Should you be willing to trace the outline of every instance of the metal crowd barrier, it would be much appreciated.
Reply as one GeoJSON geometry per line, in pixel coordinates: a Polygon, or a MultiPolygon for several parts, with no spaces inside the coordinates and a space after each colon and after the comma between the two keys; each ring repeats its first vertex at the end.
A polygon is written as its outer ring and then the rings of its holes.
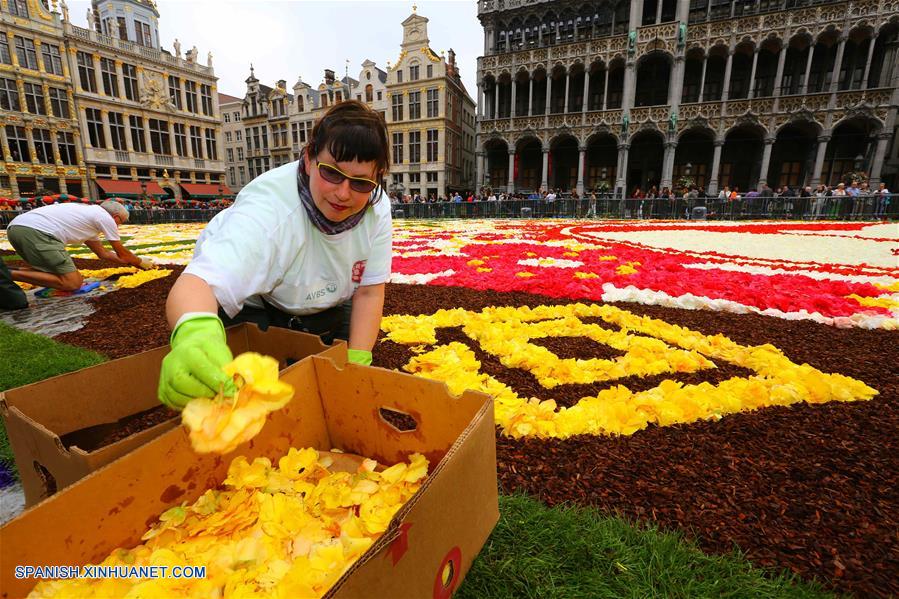
{"type": "Polygon", "coordinates": [[[731,201],[708,198],[688,199],[583,198],[579,199],[563,198],[552,201],[540,200],[521,200],[392,204],[394,218],[430,219],[454,218],[537,218],[653,219],[716,220],[878,220],[899,218],[899,197],[895,196],[821,197],[754,197],[731,201]]]}
{"type": "MultiPolygon", "coordinates": [[[[713,199],[658,199],[612,198],[582,199],[481,201],[456,203],[449,202],[394,204],[392,210],[394,218],[421,219],[502,218],[634,219],[737,220],[899,220],[899,193],[889,196],[883,195],[830,197],[748,198],[733,201],[713,199]]],[[[207,222],[223,209],[176,209],[159,210],[131,210],[129,224],[142,224],[207,222]]],[[[6,210],[0,212],[0,229],[5,229],[10,221],[22,212],[6,210]]]]}
{"type": "MultiPolygon", "coordinates": [[[[129,224],[149,224],[172,223],[207,222],[224,209],[185,209],[175,208],[162,210],[132,210],[129,214],[129,224]]],[[[5,229],[11,220],[24,212],[5,210],[0,212],[0,230],[5,229]]]]}

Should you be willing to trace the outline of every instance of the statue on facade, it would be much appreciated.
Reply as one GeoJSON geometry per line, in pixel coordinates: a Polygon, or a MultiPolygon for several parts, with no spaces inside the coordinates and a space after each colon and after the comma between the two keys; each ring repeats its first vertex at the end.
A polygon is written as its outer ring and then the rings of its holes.
{"type": "Polygon", "coordinates": [[[636,51],[637,33],[636,31],[630,31],[628,37],[628,51],[629,55],[633,55],[636,51]]]}
{"type": "Polygon", "coordinates": [[[62,0],[61,5],[63,19],[64,23],[69,21],[69,15],[68,6],[65,0],[62,0]]]}
{"type": "Polygon", "coordinates": [[[93,10],[88,6],[86,17],[87,17],[87,24],[90,31],[94,31],[95,29],[94,19],[93,14],[93,10]]]}
{"type": "Polygon", "coordinates": [[[676,111],[673,110],[670,114],[669,119],[668,131],[672,134],[676,133],[677,129],[678,116],[676,111]]]}
{"type": "Polygon", "coordinates": [[[211,52],[212,51],[209,51],[207,57],[207,66],[212,69],[213,63],[213,56],[211,52]]]}
{"type": "Polygon", "coordinates": [[[175,52],[175,55],[177,58],[181,58],[181,44],[180,42],[176,37],[173,44],[175,52]]]}
{"type": "Polygon", "coordinates": [[[192,63],[196,63],[198,54],[198,48],[194,45],[191,50],[186,53],[187,61],[192,63]]]}
{"type": "Polygon", "coordinates": [[[629,115],[626,111],[622,116],[621,130],[621,134],[625,137],[628,133],[629,127],[629,115]]]}
{"type": "Polygon", "coordinates": [[[680,22],[678,29],[678,48],[682,48],[686,45],[687,29],[687,24],[684,22],[680,22]]]}

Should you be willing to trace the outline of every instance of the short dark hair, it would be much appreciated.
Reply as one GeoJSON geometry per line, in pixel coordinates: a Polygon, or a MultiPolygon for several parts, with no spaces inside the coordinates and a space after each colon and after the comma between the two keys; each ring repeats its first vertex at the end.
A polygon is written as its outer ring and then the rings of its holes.
{"type": "Polygon", "coordinates": [[[386,124],[383,117],[364,103],[354,100],[346,100],[331,107],[314,126],[308,146],[309,153],[314,156],[326,148],[337,162],[355,161],[364,162],[372,161],[376,163],[378,178],[388,171],[390,166],[389,155],[389,147],[386,124]]]}

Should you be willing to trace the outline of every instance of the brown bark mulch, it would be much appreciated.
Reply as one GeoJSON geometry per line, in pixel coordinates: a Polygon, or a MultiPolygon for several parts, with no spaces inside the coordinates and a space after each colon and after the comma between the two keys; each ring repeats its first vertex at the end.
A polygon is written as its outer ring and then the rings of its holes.
{"type": "MultiPolygon", "coordinates": [[[[817,578],[834,590],[866,596],[899,595],[899,381],[892,370],[899,361],[899,333],[835,328],[807,322],[792,322],[768,317],[618,304],[622,308],[710,334],[721,332],[740,344],[774,344],[796,363],[806,362],[825,372],[837,372],[860,379],[881,392],[869,402],[777,407],[727,416],[720,421],[651,428],[626,437],[581,436],[565,440],[516,440],[497,434],[498,475],[504,492],[526,491],[550,505],[575,502],[687,532],[707,551],[726,552],[736,547],[758,566],[790,569],[806,579],[817,578]]],[[[92,300],[97,309],[84,328],[56,339],[119,357],[168,343],[164,312],[165,297],[181,268],[174,275],[132,290],[121,290],[92,300]]],[[[478,310],[491,305],[536,305],[570,303],[564,300],[519,293],[480,292],[463,288],[388,285],[385,314],[429,314],[442,307],[478,310]]],[[[528,372],[505,368],[456,329],[439,330],[441,342],[461,341],[475,351],[483,369],[525,395],[556,399],[560,405],[571,405],[584,395],[597,393],[605,385],[564,385],[546,392],[528,372]]],[[[746,375],[746,370],[718,363],[719,370],[615,381],[636,390],[650,387],[667,377],[690,383],[746,375]]],[[[534,340],[563,357],[615,357],[614,350],[582,338],[534,340]]],[[[374,365],[400,369],[412,355],[407,348],[385,340],[375,347],[374,365]]]]}
{"type": "MultiPolygon", "coordinates": [[[[835,328],[808,322],[792,322],[768,317],[618,304],[622,308],[709,334],[722,333],[741,344],[774,344],[796,363],[806,362],[825,372],[837,372],[860,379],[881,392],[873,401],[771,408],[727,416],[720,421],[651,428],[626,437],[581,436],[565,440],[517,440],[497,435],[498,474],[504,492],[525,491],[551,505],[565,503],[588,504],[636,519],[686,531],[707,551],[726,552],[737,546],[752,562],[765,567],[788,568],[807,579],[816,578],[834,590],[866,596],[899,595],[899,382],[893,370],[899,359],[899,333],[835,328]]],[[[535,305],[570,303],[564,300],[517,293],[480,292],[467,289],[431,286],[407,286],[389,291],[384,313],[429,314],[440,308],[462,307],[475,310],[491,305],[535,305]]],[[[439,342],[460,341],[473,348],[485,371],[524,395],[556,399],[560,405],[569,405],[606,385],[565,385],[544,391],[530,373],[503,367],[457,329],[438,330],[439,342]]],[[[747,370],[718,363],[719,369],[686,374],[616,380],[635,390],[647,388],[668,377],[688,383],[745,375],[747,370]]],[[[374,365],[400,369],[412,355],[407,348],[385,341],[375,346],[374,365]]],[[[609,357],[608,350],[596,350],[584,340],[558,339],[541,343],[563,355],[585,351],[581,357],[609,357]]]]}

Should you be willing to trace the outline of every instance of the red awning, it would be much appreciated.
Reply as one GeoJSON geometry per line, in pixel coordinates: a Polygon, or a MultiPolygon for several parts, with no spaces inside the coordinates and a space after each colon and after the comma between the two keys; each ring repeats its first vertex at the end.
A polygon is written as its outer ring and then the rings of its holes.
{"type": "Polygon", "coordinates": [[[141,185],[145,185],[147,194],[155,196],[164,196],[168,195],[156,182],[150,181],[143,182],[139,181],[121,180],[97,179],[96,182],[106,196],[131,196],[136,197],[140,196],[145,192],[141,185]]]}
{"type": "Polygon", "coordinates": [[[192,198],[209,198],[234,197],[234,194],[226,184],[214,184],[198,183],[194,184],[188,183],[180,183],[182,189],[192,198]]]}

